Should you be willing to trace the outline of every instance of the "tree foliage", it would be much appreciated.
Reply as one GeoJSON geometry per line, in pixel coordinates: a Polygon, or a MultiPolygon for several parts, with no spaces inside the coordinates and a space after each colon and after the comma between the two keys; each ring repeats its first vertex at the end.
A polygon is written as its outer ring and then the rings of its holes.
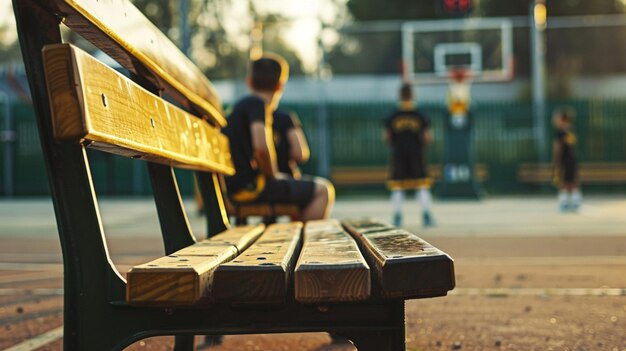
{"type": "Polygon", "coordinates": [[[402,20],[431,19],[437,17],[436,5],[438,1],[426,0],[387,0],[383,1],[379,0],[349,0],[346,6],[356,21],[387,20],[402,20]]]}
{"type": "MultiPolygon", "coordinates": [[[[190,57],[205,73],[210,79],[237,79],[245,76],[248,59],[249,39],[249,33],[255,19],[265,24],[270,29],[272,25],[286,20],[276,14],[259,14],[252,4],[248,9],[249,17],[242,20],[236,28],[228,27],[226,21],[232,17],[233,4],[238,0],[189,0],[188,23],[190,27],[190,57]]],[[[182,47],[182,34],[180,30],[180,1],[162,0],[133,0],[134,4],[152,21],[177,44],[182,47]]],[[[264,45],[267,49],[285,56],[291,67],[292,73],[297,74],[302,73],[301,62],[297,55],[278,33],[266,33],[264,40],[264,45]]]]}

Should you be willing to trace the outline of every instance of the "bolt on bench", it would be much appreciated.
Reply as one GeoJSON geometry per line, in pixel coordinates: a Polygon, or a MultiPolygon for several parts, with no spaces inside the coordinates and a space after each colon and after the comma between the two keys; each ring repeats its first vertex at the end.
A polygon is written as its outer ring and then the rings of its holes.
{"type": "Polygon", "coordinates": [[[37,116],[42,148],[49,176],[64,261],[64,350],[120,350],[139,339],[159,335],[176,335],[176,350],[194,350],[193,335],[206,335],[324,331],[347,337],[361,350],[405,350],[404,300],[444,295],[455,286],[452,258],[409,232],[368,220],[345,222],[331,220],[252,226],[230,227],[219,183],[220,176],[233,174],[227,139],[218,129],[227,123],[220,111],[221,102],[212,85],[186,57],[127,0],[13,0],[19,37],[37,116]],[[165,249],[165,257],[133,267],[124,279],[110,260],[85,148],[94,149],[147,161],[165,249]],[[191,232],[176,183],[173,166],[194,170],[204,200],[208,239],[197,242],[191,232]],[[76,47],[61,42],[61,22],[129,69],[132,80],[118,73],[76,47]]]}

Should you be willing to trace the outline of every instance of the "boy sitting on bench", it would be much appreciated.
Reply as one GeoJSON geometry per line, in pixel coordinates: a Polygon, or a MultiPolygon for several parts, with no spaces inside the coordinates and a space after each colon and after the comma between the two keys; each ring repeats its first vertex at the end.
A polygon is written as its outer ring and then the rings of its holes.
{"type": "Polygon", "coordinates": [[[251,63],[250,72],[247,82],[251,93],[237,102],[228,118],[228,125],[222,130],[229,138],[232,160],[237,173],[233,176],[225,178],[229,196],[232,201],[239,204],[260,202],[290,204],[297,204],[301,210],[300,218],[304,221],[327,218],[334,202],[334,190],[331,183],[325,179],[297,180],[278,172],[273,137],[273,112],[281,97],[283,87],[288,77],[288,66],[285,60],[280,57],[267,55],[251,63]]]}

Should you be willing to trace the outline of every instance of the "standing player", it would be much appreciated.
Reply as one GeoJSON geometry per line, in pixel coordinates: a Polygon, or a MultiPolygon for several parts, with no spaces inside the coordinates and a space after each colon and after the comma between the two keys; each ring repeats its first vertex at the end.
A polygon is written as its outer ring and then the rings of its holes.
{"type": "Polygon", "coordinates": [[[298,118],[294,113],[288,113],[280,110],[276,110],[273,115],[273,122],[274,144],[276,148],[277,164],[279,172],[284,173],[295,179],[303,178],[297,165],[309,160],[310,153],[307,141],[298,118]]]}
{"type": "Polygon", "coordinates": [[[273,112],[279,101],[288,76],[288,65],[282,57],[265,55],[251,63],[250,72],[247,82],[251,93],[237,102],[228,118],[228,125],[222,130],[229,138],[231,153],[236,175],[226,178],[228,196],[236,203],[249,203],[260,202],[297,204],[301,210],[300,217],[303,221],[327,218],[334,201],[334,190],[331,183],[324,179],[318,178],[310,180],[294,180],[278,172],[276,163],[275,148],[273,144],[273,112]]]}
{"type": "Polygon", "coordinates": [[[430,125],[429,120],[418,110],[414,106],[411,85],[404,83],[400,90],[400,107],[385,120],[384,140],[390,145],[392,150],[391,175],[388,185],[391,191],[391,198],[394,214],[393,219],[394,225],[398,226],[402,225],[402,205],[405,190],[416,189],[416,197],[422,208],[422,224],[426,227],[434,225],[431,209],[432,197],[430,191],[432,180],[428,178],[425,157],[425,149],[431,140],[430,125]]]}
{"type": "Polygon", "coordinates": [[[569,210],[576,211],[580,208],[582,201],[582,196],[578,182],[578,167],[575,153],[576,137],[572,130],[574,115],[573,109],[567,107],[558,109],[554,112],[553,119],[553,124],[557,130],[553,144],[553,179],[555,183],[559,188],[558,203],[560,211],[564,212],[569,210]]]}

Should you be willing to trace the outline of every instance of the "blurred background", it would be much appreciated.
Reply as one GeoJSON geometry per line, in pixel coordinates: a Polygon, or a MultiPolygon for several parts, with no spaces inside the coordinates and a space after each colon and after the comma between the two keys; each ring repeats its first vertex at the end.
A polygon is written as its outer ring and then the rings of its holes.
{"type": "MultiPolygon", "coordinates": [[[[579,141],[577,150],[583,169],[582,181],[586,192],[626,191],[626,59],[626,0],[572,0],[540,2],[524,0],[448,0],[426,1],[395,0],[387,3],[375,0],[197,0],[135,0],[136,5],[198,64],[219,89],[226,107],[247,91],[244,82],[249,51],[255,46],[284,55],[291,65],[291,76],[281,105],[299,114],[313,151],[305,172],[333,178],[340,193],[383,193],[389,154],[381,138],[382,119],[395,107],[398,86],[404,76],[415,82],[417,103],[433,121],[434,144],[428,151],[434,174],[441,173],[448,78],[441,75],[441,62],[448,66],[456,61],[470,63],[477,74],[471,86],[473,126],[477,179],[489,194],[553,193],[548,178],[527,173],[529,165],[549,162],[552,133],[550,114],[556,106],[569,105],[577,111],[575,126],[579,141]],[[600,164],[602,169],[585,175],[585,164],[600,164]],[[537,4],[544,6],[545,11],[537,13],[537,4]]],[[[10,0],[0,0],[0,197],[42,196],[49,193],[27,84],[19,52],[10,0]]],[[[137,162],[94,152],[90,160],[100,196],[146,196],[151,191],[145,168],[137,162]]],[[[194,187],[191,174],[180,172],[181,191],[188,196],[194,187]]],[[[68,33],[67,40],[81,43],[76,34],[68,33]]]]}

